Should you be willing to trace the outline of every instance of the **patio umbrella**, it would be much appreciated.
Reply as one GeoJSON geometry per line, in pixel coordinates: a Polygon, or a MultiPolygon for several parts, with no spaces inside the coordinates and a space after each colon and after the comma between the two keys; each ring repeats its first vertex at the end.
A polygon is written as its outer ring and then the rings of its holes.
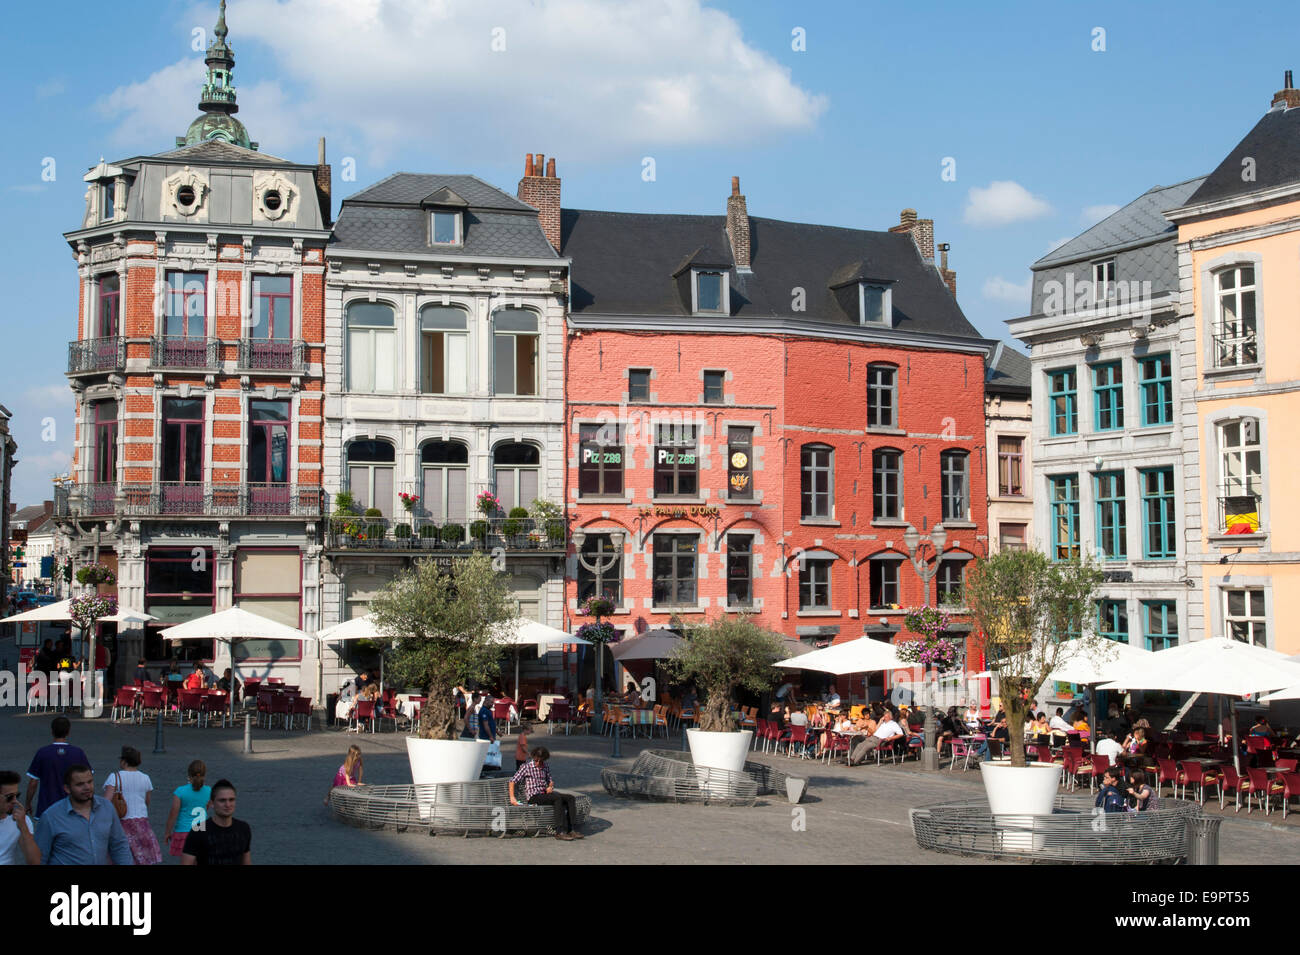
{"type": "MultiPolygon", "coordinates": [[[[290,640],[302,643],[315,642],[316,638],[299,630],[237,607],[209,614],[163,630],[160,635],[166,640],[209,639],[228,644],[231,651],[232,676],[235,675],[236,663],[234,657],[235,642],[242,639],[267,639],[290,640]]],[[[230,696],[230,715],[233,722],[233,704],[234,694],[232,685],[230,696]]]]}
{"type": "MultiPolygon", "coordinates": [[[[317,632],[316,639],[320,641],[336,641],[343,642],[357,640],[385,640],[389,637],[379,630],[372,614],[368,613],[317,632]]],[[[384,679],[384,656],[381,651],[380,685],[382,690],[384,679]]],[[[318,697],[323,691],[323,687],[318,686],[318,697]]]]}
{"type": "Polygon", "coordinates": [[[140,623],[157,620],[158,618],[143,611],[126,608],[119,608],[118,612],[110,616],[100,618],[99,622],[128,623],[140,623]]]}
{"type": "Polygon", "coordinates": [[[812,670],[839,675],[903,668],[911,665],[899,659],[893,645],[864,636],[856,639],[778,661],[775,666],[788,669],[812,670]]]}
{"type": "Polygon", "coordinates": [[[1300,684],[1300,664],[1288,660],[1284,655],[1263,647],[1221,637],[1195,641],[1153,653],[1147,659],[1123,665],[1112,682],[1103,685],[1102,689],[1154,689],[1194,693],[1214,693],[1233,697],[1232,712],[1234,763],[1240,769],[1235,699],[1245,695],[1273,691],[1300,684]]]}
{"type": "MultiPolygon", "coordinates": [[[[1300,699],[1300,684],[1295,685],[1260,697],[1260,702],[1269,702],[1295,700],[1300,699]]],[[[1300,654],[1287,657],[1288,662],[1293,662],[1300,663],[1300,654]]]]}
{"type": "Polygon", "coordinates": [[[58,602],[37,607],[31,610],[0,619],[0,623],[51,622],[67,622],[71,620],[69,613],[70,600],[66,599],[58,602]]]}
{"type": "Polygon", "coordinates": [[[565,644],[569,643],[587,645],[591,645],[590,641],[579,638],[564,631],[527,618],[520,617],[510,623],[504,642],[514,648],[515,666],[515,701],[517,705],[521,703],[520,682],[520,648],[524,646],[546,646],[558,643],[565,644]]]}
{"type": "Polygon", "coordinates": [[[683,639],[674,632],[660,628],[656,628],[613,644],[610,649],[612,658],[617,661],[650,660],[669,658],[683,639]]]}

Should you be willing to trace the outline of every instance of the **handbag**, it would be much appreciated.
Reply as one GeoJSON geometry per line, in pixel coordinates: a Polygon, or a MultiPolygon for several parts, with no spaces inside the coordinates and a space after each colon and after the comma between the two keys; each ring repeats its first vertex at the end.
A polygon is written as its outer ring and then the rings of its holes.
{"type": "Polygon", "coordinates": [[[119,819],[126,817],[128,810],[127,803],[121,789],[121,779],[120,772],[115,774],[117,781],[112,799],[112,803],[117,813],[119,819]]]}
{"type": "Polygon", "coordinates": [[[500,769],[502,765],[502,759],[500,742],[495,740],[490,743],[485,759],[485,766],[491,768],[500,769]]]}

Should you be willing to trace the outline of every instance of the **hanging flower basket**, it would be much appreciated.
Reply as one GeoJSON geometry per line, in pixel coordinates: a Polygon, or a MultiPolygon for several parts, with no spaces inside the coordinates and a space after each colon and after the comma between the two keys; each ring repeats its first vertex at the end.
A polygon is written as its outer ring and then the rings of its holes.
{"type": "Polygon", "coordinates": [[[75,575],[78,583],[85,585],[99,585],[104,584],[109,585],[116,584],[117,580],[114,570],[102,565],[96,564],[79,568],[75,575]]]}
{"type": "Polygon", "coordinates": [[[946,635],[951,624],[951,616],[948,612],[929,606],[907,609],[903,623],[905,630],[918,635],[919,639],[902,641],[896,647],[897,656],[905,662],[918,664],[926,669],[951,670],[957,666],[961,658],[961,649],[957,641],[949,639],[946,635]]]}
{"type": "Polygon", "coordinates": [[[77,596],[70,601],[68,611],[70,619],[82,630],[88,630],[92,628],[97,620],[115,614],[118,608],[117,598],[110,596],[104,596],[96,594],[77,596]]]}
{"type": "Polygon", "coordinates": [[[606,622],[586,623],[577,629],[575,636],[598,646],[618,642],[621,638],[621,632],[611,624],[606,622]]]}
{"type": "Polygon", "coordinates": [[[599,618],[611,616],[616,609],[614,600],[607,596],[592,596],[587,599],[579,609],[581,615],[599,618]]]}
{"type": "Polygon", "coordinates": [[[399,492],[399,498],[403,506],[407,513],[411,513],[420,499],[419,495],[406,492],[399,492]]]}

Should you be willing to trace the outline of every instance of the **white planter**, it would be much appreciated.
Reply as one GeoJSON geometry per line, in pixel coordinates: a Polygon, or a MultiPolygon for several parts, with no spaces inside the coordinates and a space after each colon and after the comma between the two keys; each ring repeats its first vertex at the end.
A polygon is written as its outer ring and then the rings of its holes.
{"type": "MultiPolygon", "coordinates": [[[[687,729],[687,736],[693,764],[698,768],[710,768],[726,770],[732,772],[742,772],[752,742],[753,732],[749,730],[737,732],[708,732],[697,729],[687,729]]],[[[702,788],[707,790],[707,773],[699,772],[698,777],[702,788]]]]}
{"type": "Polygon", "coordinates": [[[1003,848],[1028,851],[1041,847],[1042,835],[1032,837],[1023,830],[1032,826],[1029,817],[1052,814],[1060,784],[1062,768],[1060,764],[1032,763],[1024,767],[1013,767],[1008,764],[983,761],[980,765],[981,775],[991,812],[995,817],[995,822],[1017,827],[1003,835],[1003,848]]]}
{"type": "Polygon", "coordinates": [[[406,741],[413,782],[417,785],[466,782],[478,779],[484,764],[489,744],[487,740],[431,740],[407,736],[406,741]]]}

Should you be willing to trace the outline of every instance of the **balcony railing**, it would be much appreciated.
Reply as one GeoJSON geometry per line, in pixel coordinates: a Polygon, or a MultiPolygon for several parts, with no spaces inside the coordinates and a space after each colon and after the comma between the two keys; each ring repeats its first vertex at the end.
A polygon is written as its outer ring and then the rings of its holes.
{"type": "Polygon", "coordinates": [[[321,487],[289,484],[230,484],[163,482],[158,484],[93,484],[67,485],[55,488],[55,515],[59,517],[278,517],[319,518],[323,512],[325,498],[321,487]]]}
{"type": "Polygon", "coordinates": [[[1220,488],[1218,533],[1231,535],[1261,533],[1261,495],[1237,488],[1220,488]]]}
{"type": "Polygon", "coordinates": [[[220,340],[215,338],[154,337],[151,341],[151,366],[161,368],[193,368],[214,370],[218,369],[220,362],[220,340]]]}
{"type": "Polygon", "coordinates": [[[1212,336],[1216,368],[1229,368],[1237,366],[1258,364],[1258,347],[1256,330],[1252,328],[1228,326],[1219,326],[1212,336]]]}
{"type": "Polygon", "coordinates": [[[332,515],[328,521],[328,548],[335,550],[418,550],[422,551],[501,548],[519,551],[565,551],[569,539],[567,519],[562,518],[539,522],[530,518],[498,518],[440,522],[419,518],[377,518],[332,515]]]}
{"type": "Polygon", "coordinates": [[[305,342],[301,340],[283,341],[244,338],[239,341],[238,365],[241,370],[258,371],[275,371],[301,373],[305,370],[305,342]]]}
{"type": "Polygon", "coordinates": [[[124,370],[126,362],[126,339],[121,337],[106,337],[73,341],[69,343],[68,374],[81,374],[124,370]]]}

